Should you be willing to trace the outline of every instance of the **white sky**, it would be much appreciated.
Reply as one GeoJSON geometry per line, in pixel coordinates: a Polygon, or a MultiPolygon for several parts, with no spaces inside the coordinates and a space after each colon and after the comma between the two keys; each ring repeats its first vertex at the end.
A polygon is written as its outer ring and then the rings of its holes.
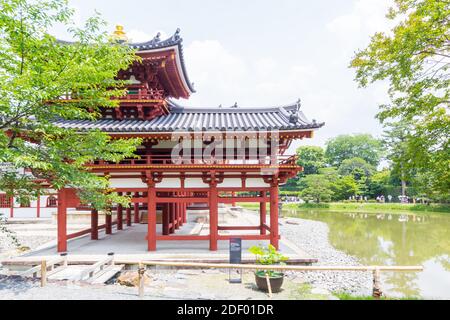
{"type": "MultiPolygon", "coordinates": [[[[108,30],[114,31],[114,24],[123,24],[129,37],[134,41],[146,41],[152,39],[158,30],[162,32],[162,38],[172,35],[179,26],[184,42],[185,60],[189,77],[197,91],[189,100],[179,101],[184,105],[205,107],[230,106],[237,102],[241,106],[273,106],[290,104],[301,98],[303,102],[303,110],[308,118],[327,123],[325,127],[317,132],[314,139],[301,141],[293,145],[292,150],[299,145],[322,145],[330,138],[340,134],[370,133],[378,137],[381,133],[381,127],[375,117],[379,105],[386,100],[386,85],[378,84],[368,89],[359,89],[354,81],[354,71],[347,68],[356,49],[366,47],[373,32],[386,30],[388,22],[385,16],[391,0],[271,0],[224,0],[220,1],[192,0],[188,1],[176,0],[155,1],[151,0],[70,0],[71,5],[78,10],[76,19],[80,22],[97,10],[109,24],[108,30]]],[[[56,30],[56,36],[62,36],[65,30],[56,30]]]]}

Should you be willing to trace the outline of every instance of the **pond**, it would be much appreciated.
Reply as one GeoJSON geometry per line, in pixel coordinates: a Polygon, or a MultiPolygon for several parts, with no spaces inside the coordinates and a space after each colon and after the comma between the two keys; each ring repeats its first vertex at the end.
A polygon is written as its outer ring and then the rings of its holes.
{"type": "Polygon", "coordinates": [[[450,215],[442,214],[421,214],[359,213],[346,213],[323,211],[301,211],[283,210],[283,213],[305,219],[321,221],[327,224],[330,230],[329,239],[331,243],[335,248],[360,259],[361,263],[365,265],[384,265],[411,266],[420,265],[424,266],[424,272],[418,273],[405,272],[387,273],[382,273],[382,289],[388,296],[397,297],[414,297],[450,299],[450,215]]]}

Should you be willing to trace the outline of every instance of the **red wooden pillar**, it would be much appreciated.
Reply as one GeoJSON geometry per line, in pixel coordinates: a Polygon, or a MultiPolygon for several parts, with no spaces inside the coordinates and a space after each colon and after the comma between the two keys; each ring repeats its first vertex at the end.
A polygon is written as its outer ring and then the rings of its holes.
{"type": "Polygon", "coordinates": [[[120,204],[118,204],[117,207],[117,230],[123,230],[123,206],[120,204]]]}
{"type": "Polygon", "coordinates": [[[180,227],[183,226],[184,222],[183,221],[182,204],[180,202],[178,205],[177,203],[178,209],[178,213],[179,225],[180,227]]]}
{"type": "MultiPolygon", "coordinates": [[[[266,230],[264,226],[266,223],[267,210],[266,207],[266,202],[261,202],[260,205],[260,233],[261,235],[265,235],[266,234],[266,230]]],[[[260,193],[261,197],[265,197],[266,196],[266,192],[265,191],[260,193]]]]}
{"type": "Polygon", "coordinates": [[[147,236],[148,244],[148,251],[156,251],[156,218],[157,214],[156,205],[156,189],[154,183],[149,183],[148,188],[148,232],[147,236]]]}
{"type": "Polygon", "coordinates": [[[169,210],[169,205],[167,204],[163,204],[162,209],[162,231],[163,235],[168,235],[170,234],[169,223],[170,225],[169,210]]]}
{"type": "Polygon", "coordinates": [[[57,243],[57,249],[59,253],[67,251],[67,214],[66,193],[66,189],[62,189],[58,191],[58,197],[57,220],[57,234],[58,238],[57,243]]]}
{"type": "Polygon", "coordinates": [[[99,235],[98,228],[98,212],[96,209],[92,209],[91,212],[91,240],[98,240],[98,233],[99,235]]]}
{"type": "Polygon", "coordinates": [[[174,212],[175,224],[175,228],[177,231],[180,227],[180,218],[179,205],[178,203],[174,203],[174,212]]]}
{"type": "Polygon", "coordinates": [[[112,233],[112,212],[110,213],[105,213],[105,232],[107,235],[111,235],[112,233]]]}
{"type": "MultiPolygon", "coordinates": [[[[134,203],[134,223],[140,223],[140,203],[134,203]]],[[[135,197],[137,198],[139,197],[139,193],[135,193],[135,197]]]]}
{"type": "MultiPolygon", "coordinates": [[[[232,205],[234,207],[236,207],[236,203],[233,199],[232,205]]],[[[237,195],[236,194],[233,190],[232,195],[233,198],[237,195]]]]}
{"type": "MultiPolygon", "coordinates": [[[[180,203],[178,202],[176,203],[175,204],[175,209],[176,225],[176,229],[178,229],[182,226],[181,211],[180,203]]],[[[179,200],[180,195],[181,194],[177,192],[178,193],[175,193],[176,196],[179,200]]]]}
{"type": "Polygon", "coordinates": [[[10,200],[10,218],[14,218],[14,197],[11,197],[10,200]]]}
{"type": "Polygon", "coordinates": [[[278,250],[279,248],[279,229],[278,214],[279,216],[278,207],[278,196],[279,192],[278,185],[276,184],[272,184],[270,191],[270,231],[271,229],[270,236],[270,241],[273,246],[278,250]]]}
{"type": "Polygon", "coordinates": [[[175,233],[175,205],[173,203],[169,203],[169,217],[171,225],[170,230],[170,234],[175,233]]]}
{"type": "MultiPolygon", "coordinates": [[[[187,203],[185,202],[183,202],[183,223],[187,223],[187,203]]],[[[186,196],[187,194],[188,193],[183,193],[183,196],[186,196]]]]}
{"type": "Polygon", "coordinates": [[[41,200],[40,202],[41,198],[39,193],[37,196],[37,208],[36,217],[39,218],[40,218],[40,212],[41,200]]]}
{"type": "Polygon", "coordinates": [[[218,233],[218,195],[217,186],[216,182],[211,182],[210,186],[209,195],[210,196],[209,203],[209,210],[210,216],[209,214],[210,235],[210,251],[217,251],[218,233]]]}
{"type": "Polygon", "coordinates": [[[132,224],[132,220],[131,207],[129,204],[128,207],[126,209],[126,223],[129,228],[132,224]]]}

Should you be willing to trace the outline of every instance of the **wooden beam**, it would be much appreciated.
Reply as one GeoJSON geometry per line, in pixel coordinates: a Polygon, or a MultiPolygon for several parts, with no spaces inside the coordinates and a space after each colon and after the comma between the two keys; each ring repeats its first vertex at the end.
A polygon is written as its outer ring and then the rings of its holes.
{"type": "Polygon", "coordinates": [[[151,251],[156,251],[156,243],[157,239],[156,234],[156,217],[157,213],[156,200],[156,193],[155,184],[152,182],[148,187],[148,201],[147,199],[148,207],[148,234],[147,232],[148,250],[151,251]]]}
{"type": "MultiPolygon", "coordinates": [[[[260,228],[261,226],[260,233],[261,235],[265,235],[266,233],[266,228],[264,228],[266,225],[267,211],[266,202],[261,202],[260,205],[260,228]]],[[[265,197],[266,193],[265,191],[263,192],[261,192],[260,196],[263,197],[265,197]]]]}
{"type": "Polygon", "coordinates": [[[279,192],[278,185],[274,183],[271,188],[270,195],[270,230],[271,228],[270,237],[270,241],[273,246],[278,250],[279,248],[279,225],[278,198],[279,192]]]}
{"type": "Polygon", "coordinates": [[[210,251],[217,251],[218,247],[217,245],[218,235],[218,194],[216,182],[212,182],[210,186],[209,195],[209,220],[210,242],[210,251]]]}
{"type": "Polygon", "coordinates": [[[218,230],[252,230],[260,230],[261,227],[259,226],[218,226],[218,230]]]}
{"type": "Polygon", "coordinates": [[[200,240],[206,241],[204,240],[209,240],[209,236],[208,235],[204,236],[192,235],[172,235],[166,236],[162,235],[164,236],[157,236],[156,238],[159,242],[159,240],[164,241],[186,241],[197,240],[202,241],[200,240]]]}
{"type": "Polygon", "coordinates": [[[58,236],[57,247],[57,251],[61,253],[67,251],[67,218],[66,195],[66,189],[62,189],[58,191],[58,197],[57,220],[57,232],[58,236]]]}
{"type": "Polygon", "coordinates": [[[123,230],[123,206],[120,204],[118,204],[117,207],[117,230],[123,230]]]}
{"type": "Polygon", "coordinates": [[[98,212],[96,209],[92,209],[91,212],[91,240],[98,240],[99,233],[98,230],[98,212]]]}

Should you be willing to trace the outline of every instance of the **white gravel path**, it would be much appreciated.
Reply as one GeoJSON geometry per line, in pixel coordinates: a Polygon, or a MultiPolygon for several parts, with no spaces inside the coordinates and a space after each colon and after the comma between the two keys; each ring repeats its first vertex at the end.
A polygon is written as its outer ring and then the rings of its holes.
{"type": "MultiPolygon", "coordinates": [[[[362,265],[358,259],[334,248],[330,243],[328,237],[329,230],[326,223],[315,221],[296,218],[290,218],[281,220],[280,231],[281,235],[292,242],[301,249],[320,261],[316,265],[331,265],[354,266],[362,265]],[[295,223],[290,225],[287,221],[295,223]]],[[[372,276],[370,272],[340,272],[313,272],[297,273],[304,281],[309,283],[314,287],[319,287],[332,292],[344,292],[356,295],[371,295],[372,281],[372,276]]]]}

